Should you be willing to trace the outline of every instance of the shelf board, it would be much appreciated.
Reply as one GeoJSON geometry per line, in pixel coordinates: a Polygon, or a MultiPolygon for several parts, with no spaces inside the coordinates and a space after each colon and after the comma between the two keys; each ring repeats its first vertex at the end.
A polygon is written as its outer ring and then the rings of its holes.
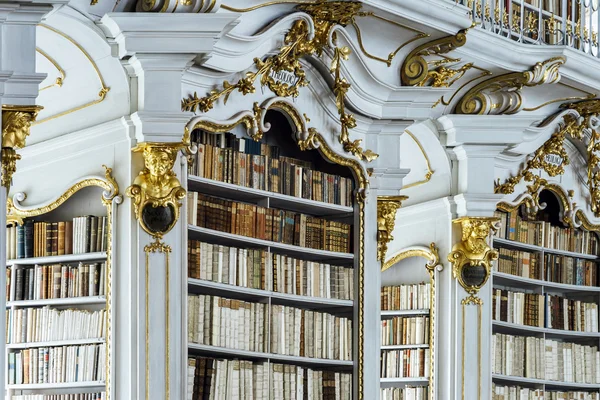
{"type": "Polygon", "coordinates": [[[583,292],[600,293],[600,287],[593,286],[575,285],[566,284],[551,282],[523,277],[501,272],[493,271],[493,283],[501,285],[522,288],[542,287],[559,290],[563,292],[583,292]]]}
{"type": "Polygon", "coordinates": [[[104,261],[108,258],[106,252],[96,252],[92,253],[72,254],[65,255],[41,257],[26,258],[7,260],[7,266],[16,265],[30,265],[43,264],[66,263],[96,261],[104,261]]]}
{"type": "Polygon", "coordinates": [[[263,290],[243,287],[227,284],[197,279],[188,278],[188,290],[194,293],[201,292],[212,295],[230,297],[243,300],[257,301],[258,300],[270,299],[275,304],[288,305],[292,305],[300,307],[328,308],[347,308],[350,312],[354,306],[353,300],[344,300],[296,295],[263,290]]]}
{"type": "Polygon", "coordinates": [[[59,306],[82,305],[106,305],[106,297],[102,296],[90,296],[88,297],[79,297],[55,299],[33,300],[29,300],[13,301],[7,302],[7,307],[28,307],[51,306],[59,306]]]}
{"type": "Polygon", "coordinates": [[[260,360],[282,363],[322,368],[323,367],[329,367],[343,369],[349,369],[353,367],[353,361],[346,361],[314,358],[284,355],[225,348],[216,346],[188,343],[188,351],[194,354],[207,354],[212,356],[260,360]]]}
{"type": "Polygon", "coordinates": [[[305,213],[316,216],[329,216],[346,218],[352,216],[353,212],[353,207],[345,206],[301,198],[258,189],[250,188],[196,176],[188,176],[188,189],[191,191],[197,191],[205,194],[249,202],[256,204],[268,199],[270,208],[278,208],[298,212],[305,213]]]}
{"type": "Polygon", "coordinates": [[[380,378],[380,386],[384,388],[391,387],[418,386],[427,386],[429,383],[429,378],[423,377],[419,377],[415,378],[380,378]]]}
{"type": "Polygon", "coordinates": [[[383,345],[381,346],[381,350],[395,350],[410,349],[414,349],[429,348],[429,344],[410,344],[408,345],[383,345]]]}
{"type": "Polygon", "coordinates": [[[33,384],[7,385],[7,389],[18,390],[30,390],[53,389],[68,389],[72,388],[91,389],[96,389],[105,390],[106,386],[105,382],[94,381],[92,382],[82,382],[60,383],[51,383],[33,384]]]}
{"type": "Polygon", "coordinates": [[[492,374],[492,379],[495,381],[502,381],[507,382],[549,386],[559,388],[568,388],[590,390],[600,390],[600,384],[591,384],[585,383],[567,382],[557,381],[538,379],[504,375],[498,374],[492,374]]]}
{"type": "Polygon", "coordinates": [[[280,253],[296,257],[307,260],[322,261],[330,263],[346,265],[353,264],[354,260],[355,254],[320,250],[280,243],[239,235],[209,229],[192,225],[188,225],[188,234],[190,239],[208,241],[223,245],[248,247],[268,249],[267,248],[273,249],[275,253],[280,253]]]}
{"type": "Polygon", "coordinates": [[[585,339],[595,339],[600,338],[600,333],[596,332],[590,332],[572,331],[530,326],[510,323],[502,321],[493,321],[493,326],[496,331],[502,331],[501,333],[511,332],[514,333],[524,333],[533,332],[542,334],[546,334],[547,338],[563,338],[578,339],[576,338],[585,339]]]}
{"type": "Polygon", "coordinates": [[[14,350],[44,347],[76,346],[81,345],[100,344],[105,343],[105,339],[101,338],[96,338],[94,339],[81,339],[67,340],[57,341],[35,342],[27,343],[7,344],[5,348],[14,350]]]}
{"type": "Polygon", "coordinates": [[[382,310],[381,312],[381,316],[384,317],[405,316],[420,315],[427,315],[431,314],[429,309],[420,309],[418,310],[382,310]]]}
{"type": "Polygon", "coordinates": [[[593,260],[597,260],[600,258],[595,255],[581,253],[563,250],[554,249],[536,245],[527,244],[512,240],[494,237],[493,241],[495,245],[499,244],[503,247],[508,247],[520,250],[526,250],[536,252],[541,252],[560,255],[577,258],[584,259],[593,260]]]}

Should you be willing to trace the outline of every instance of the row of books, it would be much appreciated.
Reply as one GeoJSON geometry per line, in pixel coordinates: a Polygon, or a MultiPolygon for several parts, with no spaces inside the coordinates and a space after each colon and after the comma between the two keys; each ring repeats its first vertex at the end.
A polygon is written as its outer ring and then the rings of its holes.
{"type": "Polygon", "coordinates": [[[87,253],[106,251],[108,234],[107,217],[88,216],[76,217],[71,221],[51,222],[45,222],[26,220],[23,225],[11,226],[7,227],[7,259],[13,259],[87,253]]]}
{"type": "Polygon", "coordinates": [[[429,377],[430,354],[430,350],[428,349],[414,349],[392,350],[385,350],[381,352],[381,378],[398,378],[409,377],[407,378],[429,377]]]}
{"type": "Polygon", "coordinates": [[[268,208],[214,197],[195,192],[188,192],[188,223],[193,225],[223,232],[309,248],[349,253],[351,246],[351,225],[340,222],[327,220],[295,212],[268,208]]]}
{"type": "Polygon", "coordinates": [[[278,147],[265,144],[247,141],[233,137],[222,139],[217,139],[220,143],[197,143],[198,150],[188,173],[192,175],[252,188],[270,191],[307,199],[349,206],[352,201],[352,179],[315,170],[312,163],[288,157],[281,156],[278,147]]]}
{"type": "Polygon", "coordinates": [[[104,344],[97,345],[90,345],[55,347],[46,347],[26,349],[8,353],[8,384],[16,384],[63,383],[105,381],[106,366],[105,361],[106,349],[104,344]]]}
{"type": "Polygon", "coordinates": [[[430,308],[431,283],[422,283],[420,284],[413,284],[394,286],[385,286],[381,288],[381,310],[422,310],[430,308]]]}
{"type": "Polygon", "coordinates": [[[516,336],[501,334],[492,334],[492,369],[493,373],[539,379],[567,382],[572,382],[594,384],[600,383],[600,353],[597,346],[589,346],[540,338],[516,336]]]}
{"type": "Polygon", "coordinates": [[[331,314],[285,306],[254,303],[208,295],[188,295],[188,340],[195,343],[237,349],[305,357],[344,360],[352,360],[352,321],[348,318],[335,316],[331,314]]]}
{"type": "Polygon", "coordinates": [[[106,400],[106,392],[101,392],[99,393],[82,393],[60,394],[38,394],[16,395],[11,395],[10,400],[106,400]]]}
{"type": "Polygon", "coordinates": [[[77,265],[58,264],[52,265],[37,265],[33,267],[11,267],[11,275],[7,285],[11,300],[19,301],[24,300],[36,300],[66,298],[93,296],[105,296],[105,285],[106,263],[81,263],[77,265]]]}
{"type": "Polygon", "coordinates": [[[7,310],[7,343],[13,344],[86,339],[97,339],[105,337],[106,319],[106,314],[105,310],[92,311],[72,309],[59,310],[47,307],[35,308],[11,309],[7,310]]]}
{"type": "Polygon", "coordinates": [[[419,316],[417,317],[394,317],[390,319],[385,319],[381,321],[381,346],[395,345],[428,344],[430,339],[430,316],[419,316]]]}
{"type": "Polygon", "coordinates": [[[201,357],[189,357],[188,362],[188,375],[187,400],[237,399],[242,400],[352,400],[352,376],[348,373],[329,371],[320,371],[298,366],[238,360],[230,360],[201,357]]]}
{"type": "Polygon", "coordinates": [[[495,249],[499,252],[499,257],[497,262],[492,264],[495,271],[523,277],[531,279],[542,279],[542,269],[540,263],[538,254],[517,250],[513,250],[504,248],[495,249]]]}
{"type": "Polygon", "coordinates": [[[570,391],[552,391],[541,389],[535,389],[516,386],[505,386],[492,383],[492,400],[600,400],[600,393],[596,392],[570,391]]]}
{"type": "Polygon", "coordinates": [[[428,387],[404,387],[402,388],[393,387],[389,388],[380,388],[380,400],[425,400],[429,399],[428,394],[428,387]]]}
{"type": "Polygon", "coordinates": [[[573,331],[592,332],[598,332],[598,303],[589,303],[548,294],[542,295],[531,293],[514,292],[508,290],[494,289],[492,303],[493,319],[516,324],[573,331]]]}
{"type": "Polygon", "coordinates": [[[576,259],[564,256],[551,254],[544,254],[544,278],[546,281],[566,284],[590,286],[598,286],[598,265],[594,261],[588,260],[576,259]]]}
{"type": "Polygon", "coordinates": [[[272,254],[267,251],[258,249],[244,249],[213,244],[192,240],[188,240],[188,277],[239,286],[305,296],[352,300],[354,291],[354,272],[353,268],[344,267],[297,259],[279,254],[272,254]]]}
{"type": "Polygon", "coordinates": [[[521,218],[517,209],[515,211],[508,213],[500,211],[495,211],[495,216],[500,218],[500,227],[496,234],[497,237],[558,250],[568,251],[585,254],[598,254],[599,249],[599,243],[598,236],[593,232],[570,228],[564,228],[552,225],[550,222],[536,221],[528,221],[521,218]]]}

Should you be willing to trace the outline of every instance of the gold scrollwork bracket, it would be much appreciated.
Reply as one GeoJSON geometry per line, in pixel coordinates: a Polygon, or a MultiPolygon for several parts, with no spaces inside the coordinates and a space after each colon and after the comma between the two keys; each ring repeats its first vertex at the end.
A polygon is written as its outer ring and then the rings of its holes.
{"type": "Polygon", "coordinates": [[[455,114],[474,114],[478,115],[491,114],[497,115],[506,114],[515,114],[523,109],[523,100],[521,92],[523,87],[532,87],[544,84],[553,84],[560,80],[559,68],[567,61],[564,57],[560,56],[535,64],[530,71],[509,73],[490,78],[479,83],[468,90],[458,102],[455,108],[455,114]]]}
{"type": "Polygon", "coordinates": [[[490,275],[492,268],[492,261],[498,259],[498,252],[492,249],[488,244],[487,240],[492,232],[496,230],[495,223],[500,219],[493,217],[463,217],[452,221],[461,226],[462,233],[461,240],[453,246],[452,252],[448,256],[448,260],[452,265],[453,276],[465,290],[468,293],[475,298],[480,289],[484,286],[490,275]]]}
{"type": "Polygon", "coordinates": [[[421,257],[427,259],[426,268],[430,273],[436,270],[441,271],[443,267],[440,260],[439,250],[434,241],[429,246],[428,251],[425,247],[421,248],[421,246],[407,249],[386,260],[381,269],[382,272],[387,270],[397,263],[405,259],[413,257],[421,257]]]}
{"type": "Polygon", "coordinates": [[[16,154],[16,150],[25,147],[27,135],[29,137],[31,124],[35,121],[39,112],[44,107],[38,106],[2,105],[2,147],[1,151],[2,165],[2,184],[8,191],[12,181],[12,177],[16,170],[16,161],[20,159],[20,155],[16,154]]]}
{"type": "Polygon", "coordinates": [[[470,63],[464,65],[458,69],[448,68],[445,64],[458,62],[460,60],[449,58],[444,58],[440,60],[429,62],[425,59],[426,56],[446,54],[455,49],[464,45],[467,39],[467,30],[462,30],[455,35],[449,36],[434,40],[419,46],[410,52],[403,63],[401,70],[401,81],[404,86],[423,86],[427,84],[433,87],[448,87],[462,76],[474,64],[470,63]]]}
{"type": "Polygon", "coordinates": [[[377,203],[377,246],[378,250],[377,259],[381,261],[384,265],[386,256],[388,245],[393,239],[392,233],[394,229],[396,213],[401,206],[403,201],[407,199],[407,196],[378,196],[377,203]]]}
{"type": "Polygon", "coordinates": [[[181,203],[186,194],[173,169],[177,154],[182,148],[187,147],[188,143],[169,143],[141,142],[132,151],[142,153],[145,166],[131,185],[126,190],[126,195],[133,199],[135,216],[143,230],[149,234],[158,241],[173,228],[179,218],[181,203]]]}

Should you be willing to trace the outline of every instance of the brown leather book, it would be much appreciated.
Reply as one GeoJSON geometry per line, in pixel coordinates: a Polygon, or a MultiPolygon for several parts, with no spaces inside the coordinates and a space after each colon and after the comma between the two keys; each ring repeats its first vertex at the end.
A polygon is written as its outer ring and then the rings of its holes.
{"type": "Polygon", "coordinates": [[[58,255],[64,255],[65,253],[65,222],[59,222],[58,225],[58,255]]]}
{"type": "Polygon", "coordinates": [[[61,284],[62,272],[61,265],[53,265],[52,268],[52,298],[55,299],[60,298],[61,292],[61,284]]]}
{"type": "Polygon", "coordinates": [[[65,222],[65,228],[64,241],[65,253],[63,254],[72,254],[73,252],[73,223],[72,221],[69,221],[65,222]]]}
{"type": "Polygon", "coordinates": [[[57,222],[53,222],[52,224],[51,222],[51,230],[50,234],[51,238],[51,255],[54,256],[58,255],[58,224],[57,222]]]}

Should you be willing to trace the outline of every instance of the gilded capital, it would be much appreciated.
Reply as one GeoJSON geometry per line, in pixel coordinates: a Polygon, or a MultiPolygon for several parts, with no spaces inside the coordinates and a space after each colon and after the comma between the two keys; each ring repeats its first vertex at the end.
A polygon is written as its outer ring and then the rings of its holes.
{"type": "Polygon", "coordinates": [[[393,239],[392,233],[394,229],[396,213],[401,206],[403,201],[407,199],[407,196],[379,196],[377,200],[377,241],[378,253],[377,257],[382,263],[385,262],[388,245],[393,239]]]}
{"type": "Polygon", "coordinates": [[[487,242],[492,232],[496,230],[495,223],[500,219],[493,217],[464,217],[452,221],[460,225],[461,229],[461,240],[453,246],[452,252],[448,255],[448,259],[452,264],[453,277],[457,279],[459,283],[471,296],[475,296],[478,292],[486,283],[492,270],[492,261],[498,259],[498,252],[492,249],[487,242]]]}

